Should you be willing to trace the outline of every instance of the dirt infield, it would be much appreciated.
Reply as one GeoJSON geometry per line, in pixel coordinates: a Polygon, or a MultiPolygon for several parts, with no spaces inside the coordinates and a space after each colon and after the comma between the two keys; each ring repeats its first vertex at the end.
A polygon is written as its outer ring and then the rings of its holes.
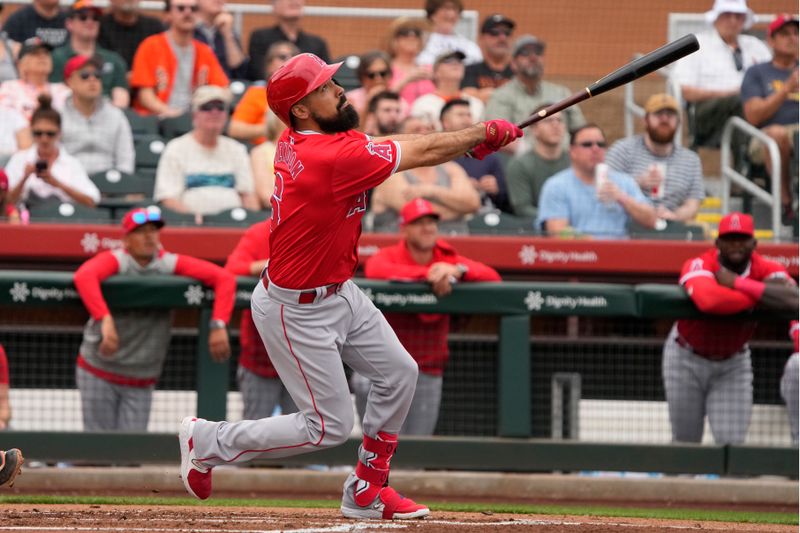
{"type": "Polygon", "coordinates": [[[797,531],[795,526],[623,518],[609,518],[563,515],[557,516],[435,512],[426,520],[384,522],[380,521],[355,521],[343,519],[336,510],[324,509],[176,507],[169,506],[50,505],[9,504],[3,506],[0,531],[50,532],[57,531],[118,532],[145,532],[168,531],[178,533],[193,532],[236,533],[275,531],[321,532],[400,530],[412,532],[503,531],[548,533],[553,532],[584,532],[601,533],[615,531],[674,532],[678,530],[776,532],[797,531]]]}

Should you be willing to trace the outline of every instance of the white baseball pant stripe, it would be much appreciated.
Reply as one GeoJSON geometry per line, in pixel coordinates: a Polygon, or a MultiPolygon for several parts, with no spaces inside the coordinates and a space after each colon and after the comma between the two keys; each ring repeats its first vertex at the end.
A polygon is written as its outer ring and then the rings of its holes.
{"type": "Polygon", "coordinates": [[[717,361],[704,358],[677,343],[677,330],[674,325],[663,348],[663,379],[672,430],[673,441],[684,442],[701,442],[706,414],[716,444],[740,444],[744,442],[750,422],[753,402],[753,374],[749,346],[727,359],[717,361]]]}
{"type": "Polygon", "coordinates": [[[412,400],[418,372],[417,364],[403,347],[381,313],[352,281],[346,281],[335,294],[325,297],[325,290],[318,290],[314,303],[298,304],[299,291],[279,288],[270,282],[268,291],[260,282],[253,292],[251,303],[254,322],[264,342],[273,364],[299,411],[292,414],[252,421],[226,422],[197,421],[193,435],[193,442],[198,459],[209,466],[242,462],[256,458],[280,458],[338,445],[347,440],[354,425],[352,403],[342,361],[372,382],[363,424],[365,434],[375,439],[378,432],[399,433],[412,400]]]}

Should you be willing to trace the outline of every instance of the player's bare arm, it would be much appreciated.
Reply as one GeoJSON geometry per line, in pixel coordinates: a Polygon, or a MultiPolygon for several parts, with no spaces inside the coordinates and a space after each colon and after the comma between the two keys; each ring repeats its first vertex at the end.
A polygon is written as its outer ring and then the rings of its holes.
{"type": "Polygon", "coordinates": [[[724,267],[720,267],[715,276],[719,284],[754,296],[760,295],[757,299],[758,307],[763,309],[781,311],[788,311],[797,310],[799,303],[797,286],[787,278],[773,278],[760,282],[739,276],[724,267]]]}
{"type": "Polygon", "coordinates": [[[397,136],[393,139],[400,145],[401,159],[398,167],[399,171],[425,166],[434,166],[451,160],[462,155],[485,140],[485,127],[481,124],[477,124],[468,128],[453,132],[438,132],[425,135],[420,135],[410,140],[398,140],[397,136]]]}
{"type": "Polygon", "coordinates": [[[119,348],[119,340],[115,324],[111,314],[108,314],[102,318],[101,325],[101,330],[102,340],[100,346],[99,345],[100,354],[106,357],[112,357],[114,353],[116,353],[119,348]]]}

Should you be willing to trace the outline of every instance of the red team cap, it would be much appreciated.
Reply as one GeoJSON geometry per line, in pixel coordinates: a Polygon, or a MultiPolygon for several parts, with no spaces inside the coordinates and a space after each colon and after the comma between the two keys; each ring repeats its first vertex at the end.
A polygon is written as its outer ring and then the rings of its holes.
{"type": "Polygon", "coordinates": [[[6,172],[2,169],[0,169],[0,191],[7,191],[9,187],[9,183],[8,178],[6,172]]]}
{"type": "Polygon", "coordinates": [[[718,236],[721,237],[725,235],[733,234],[744,235],[752,237],[754,234],[754,226],[752,216],[736,212],[733,212],[723,217],[720,222],[718,230],[718,236]]]}
{"type": "Polygon", "coordinates": [[[143,207],[133,209],[125,214],[122,220],[122,227],[126,234],[148,223],[156,225],[160,230],[165,224],[162,218],[160,208],[153,206],[145,208],[143,207]]]}
{"type": "Polygon", "coordinates": [[[800,22],[797,18],[789,14],[778,14],[775,19],[771,22],[768,28],[768,34],[771,38],[779,30],[788,24],[793,24],[797,26],[800,22]]]}
{"type": "Polygon", "coordinates": [[[79,70],[88,65],[94,66],[98,71],[102,72],[103,66],[103,60],[98,56],[85,56],[79,55],[73,57],[67,61],[64,67],[64,79],[67,80],[74,72],[79,70]]]}
{"type": "Polygon", "coordinates": [[[421,198],[417,198],[410,201],[401,208],[400,215],[400,222],[402,226],[413,222],[424,216],[431,216],[439,220],[440,215],[434,211],[432,204],[426,200],[421,198]]]}
{"type": "Polygon", "coordinates": [[[270,108],[287,126],[291,126],[289,117],[291,108],[304,97],[331,79],[342,64],[342,62],[329,65],[312,53],[302,53],[291,58],[272,75],[268,81],[267,88],[267,99],[270,108]]]}

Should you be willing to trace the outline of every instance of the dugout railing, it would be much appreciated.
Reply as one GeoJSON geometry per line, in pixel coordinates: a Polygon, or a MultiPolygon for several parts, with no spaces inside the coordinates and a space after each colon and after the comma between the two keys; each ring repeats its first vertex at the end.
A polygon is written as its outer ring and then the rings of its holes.
{"type": "MultiPolygon", "coordinates": [[[[356,280],[380,309],[393,312],[448,313],[496,317],[496,367],[483,376],[484,381],[495,381],[497,397],[490,406],[494,411],[493,434],[481,436],[460,435],[404,439],[403,453],[397,464],[414,467],[520,471],[565,471],[600,470],[751,475],[773,474],[797,477],[797,449],[780,439],[767,445],[719,446],[715,445],[674,445],[667,442],[626,442],[604,437],[594,440],[552,439],[553,419],[541,429],[537,413],[550,412],[551,404],[544,406],[539,385],[536,374],[550,371],[537,365],[539,359],[554,355],[544,349],[547,343],[563,343],[537,335],[537,324],[551,320],[564,321],[566,337],[573,345],[603,343],[621,346],[638,344],[616,334],[602,340],[603,321],[613,319],[612,330],[627,322],[701,316],[677,285],[639,285],[512,282],[458,286],[450,296],[439,299],[421,285],[356,280]]],[[[61,316],[76,315],[82,321],[86,316],[68,272],[4,271],[0,273],[0,338],[9,352],[14,398],[15,366],[28,349],[40,342],[46,351],[65,349],[46,340],[64,326],[45,326],[45,321],[59,322],[61,316]],[[46,317],[37,327],[22,326],[24,315],[46,317]],[[21,349],[8,340],[23,333],[29,335],[28,344],[21,349]]],[[[142,434],[91,434],[73,430],[60,430],[56,422],[45,428],[15,430],[12,419],[12,431],[0,432],[0,447],[25,446],[27,455],[38,460],[120,464],[175,461],[177,452],[173,436],[165,430],[142,434]]],[[[177,277],[128,278],[116,276],[103,283],[103,291],[112,309],[159,308],[192,310],[196,339],[206,339],[212,293],[191,280],[177,277]]],[[[213,419],[225,419],[230,395],[231,363],[212,363],[205,342],[196,342],[195,366],[196,415],[213,419]]],[[[342,448],[276,461],[280,464],[351,464],[355,439],[342,448]]],[[[236,307],[247,307],[254,278],[239,278],[236,307]]],[[[791,349],[787,339],[765,341],[784,361],[791,349]]],[[[758,315],[763,324],[785,329],[789,316],[758,315]]],[[[636,350],[635,359],[659,359],[658,343],[651,341],[649,350],[636,350]]],[[[626,359],[619,360],[612,372],[599,377],[612,381],[625,374],[626,359]]],[[[582,370],[589,391],[598,366],[582,370]]],[[[44,369],[32,380],[46,382],[54,369],[44,369]]],[[[558,423],[577,423],[566,407],[558,423]]],[[[543,375],[549,395],[562,393],[550,387],[551,375],[543,375]]],[[[578,362],[594,358],[591,352],[579,353],[578,362]]],[[[570,390],[565,390],[564,405],[569,406],[570,390]]],[[[74,362],[75,346],[65,356],[74,362]]],[[[609,402],[600,404],[599,410],[608,409],[609,402]]],[[[576,436],[574,427],[563,434],[576,436]]],[[[625,417],[629,411],[623,410],[616,416],[625,417]]],[[[629,403],[623,398],[612,405],[629,403]]]]}

